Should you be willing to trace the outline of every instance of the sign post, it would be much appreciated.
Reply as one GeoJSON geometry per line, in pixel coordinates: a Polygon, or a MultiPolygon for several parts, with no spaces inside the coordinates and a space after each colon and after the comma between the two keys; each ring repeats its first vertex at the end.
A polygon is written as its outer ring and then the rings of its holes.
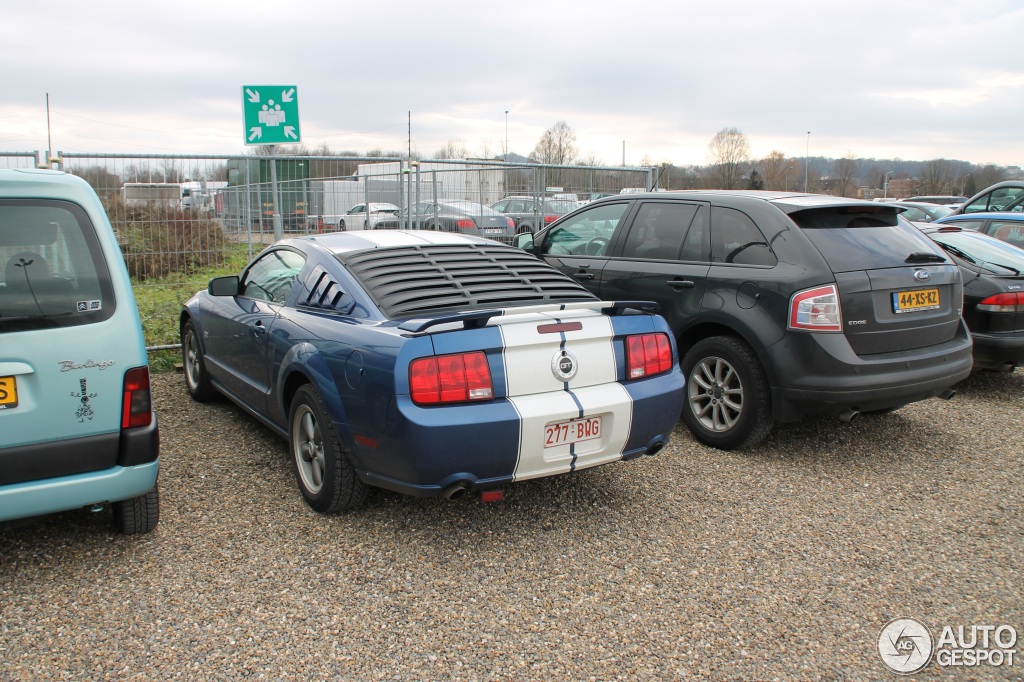
{"type": "MultiPolygon", "coordinates": [[[[269,145],[271,156],[275,156],[275,145],[285,143],[297,143],[301,141],[298,106],[297,89],[296,85],[242,85],[243,123],[244,144],[249,145],[269,145]]],[[[276,159],[270,158],[272,200],[274,205],[273,225],[275,242],[283,237],[283,228],[279,205],[276,172],[276,159]]]]}

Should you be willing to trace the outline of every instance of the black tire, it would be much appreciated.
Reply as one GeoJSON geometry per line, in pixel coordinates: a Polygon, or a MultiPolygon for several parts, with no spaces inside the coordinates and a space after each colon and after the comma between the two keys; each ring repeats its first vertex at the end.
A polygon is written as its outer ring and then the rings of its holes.
{"type": "Polygon", "coordinates": [[[112,503],[114,525],[117,531],[123,534],[130,535],[150,532],[157,526],[159,519],[159,494],[156,486],[151,490],[140,496],[126,500],[112,503]]]}
{"type": "Polygon", "coordinates": [[[681,365],[686,381],[686,398],[682,414],[683,419],[697,440],[712,447],[725,450],[740,449],[752,446],[764,439],[773,427],[769,385],[755,353],[743,340],[732,336],[718,336],[705,339],[695,344],[684,356],[681,365]]]}
{"type": "Polygon", "coordinates": [[[301,493],[310,507],[319,513],[330,514],[356,507],[364,502],[368,493],[368,488],[359,478],[344,446],[336,433],[320,394],[313,385],[307,384],[298,389],[292,401],[289,413],[289,448],[295,476],[301,493]]]}
{"type": "Polygon", "coordinates": [[[340,231],[345,231],[346,229],[346,225],[345,220],[339,218],[339,222],[338,227],[340,231]]]}
{"type": "Polygon", "coordinates": [[[183,325],[181,333],[181,341],[183,357],[183,365],[186,388],[191,398],[198,402],[209,402],[217,398],[217,393],[210,382],[198,336],[193,321],[188,321],[183,325]]]}

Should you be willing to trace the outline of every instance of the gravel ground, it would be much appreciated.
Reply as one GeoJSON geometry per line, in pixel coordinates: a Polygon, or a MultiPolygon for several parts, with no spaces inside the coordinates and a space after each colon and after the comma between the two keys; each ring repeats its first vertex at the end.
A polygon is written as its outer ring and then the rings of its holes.
{"type": "MultiPolygon", "coordinates": [[[[378,491],[356,512],[325,518],[308,510],[296,488],[282,441],[227,402],[201,406],[187,399],[180,375],[157,375],[154,389],[162,434],[161,525],[149,535],[126,539],[108,532],[109,513],[69,512],[0,534],[0,679],[107,679],[545,679],[895,679],[880,663],[876,640],[890,618],[908,616],[924,621],[936,637],[942,625],[1009,624],[1024,638],[1024,513],[1023,372],[971,377],[951,402],[931,400],[883,417],[864,417],[851,424],[816,419],[780,427],[752,452],[726,453],[702,447],[680,426],[670,447],[655,457],[508,487],[504,503],[415,499],[378,491]]],[[[917,679],[1023,679],[1023,659],[1011,668],[940,669],[933,662],[917,679]]]]}

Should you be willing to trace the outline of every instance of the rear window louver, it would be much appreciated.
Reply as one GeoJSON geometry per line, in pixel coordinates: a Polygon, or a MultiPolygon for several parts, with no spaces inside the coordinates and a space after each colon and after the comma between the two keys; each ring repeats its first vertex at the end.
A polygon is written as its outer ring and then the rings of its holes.
{"type": "Polygon", "coordinates": [[[468,244],[389,247],[344,253],[338,256],[388,318],[397,318],[433,311],[510,307],[542,303],[596,300],[584,287],[520,249],[499,244],[468,244]]]}

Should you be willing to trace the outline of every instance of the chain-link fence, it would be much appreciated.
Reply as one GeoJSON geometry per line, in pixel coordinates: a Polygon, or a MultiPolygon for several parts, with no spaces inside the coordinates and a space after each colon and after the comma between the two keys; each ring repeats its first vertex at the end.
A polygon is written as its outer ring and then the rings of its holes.
{"type": "MultiPolygon", "coordinates": [[[[378,216],[389,216],[388,227],[416,227],[408,217],[414,204],[457,202],[489,207],[510,196],[582,202],[630,188],[649,188],[655,180],[651,169],[517,164],[480,160],[409,161],[396,158],[293,156],[140,155],[63,153],[49,165],[84,178],[99,194],[117,235],[134,287],[149,349],[177,348],[177,317],[182,303],[214,275],[237,273],[260,250],[280,236],[379,227],[378,216]]],[[[37,152],[0,152],[0,168],[33,168],[46,162],[37,152]]],[[[539,210],[543,212],[546,201],[538,201],[539,210]]]]}

